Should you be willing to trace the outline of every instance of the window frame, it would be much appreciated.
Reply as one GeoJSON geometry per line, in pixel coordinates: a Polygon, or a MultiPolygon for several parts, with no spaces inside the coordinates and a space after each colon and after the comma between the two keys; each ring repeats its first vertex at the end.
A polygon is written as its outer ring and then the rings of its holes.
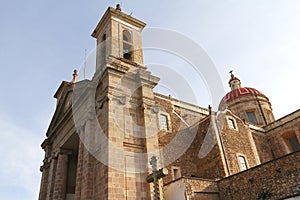
{"type": "Polygon", "coordinates": [[[291,131],[286,131],[286,132],[281,135],[283,136],[281,136],[284,141],[285,146],[287,150],[287,153],[291,153],[294,152],[299,151],[300,147],[300,142],[296,134],[293,130],[289,130],[291,131]],[[291,139],[293,138],[297,141],[298,145],[297,147],[294,147],[290,140],[291,139]]]}
{"type": "Polygon", "coordinates": [[[181,168],[177,166],[171,166],[172,179],[173,181],[181,178],[182,177],[181,172],[181,168]],[[177,173],[175,174],[174,170],[175,171],[176,169],[177,173]],[[175,175],[178,174],[178,176],[175,175]]]}
{"type": "Polygon", "coordinates": [[[170,114],[164,111],[159,111],[157,114],[158,124],[160,132],[161,131],[170,132],[172,131],[172,127],[170,114]],[[168,130],[166,130],[162,128],[161,115],[163,115],[167,116],[167,122],[168,130]]]}
{"type": "Polygon", "coordinates": [[[134,59],[134,50],[133,39],[133,35],[131,31],[125,28],[123,28],[122,33],[122,57],[127,60],[133,61],[134,59]],[[126,33],[130,34],[129,35],[128,40],[125,40],[124,37],[125,35],[127,38],[126,33]],[[125,52],[125,46],[127,51],[129,48],[129,52],[125,52]],[[127,58],[126,58],[126,54],[127,54],[131,57],[127,58]]]}
{"type": "Polygon", "coordinates": [[[162,130],[169,131],[170,127],[169,129],[168,116],[168,115],[164,113],[160,113],[159,115],[160,125],[160,130],[162,130]]]}
{"type": "Polygon", "coordinates": [[[249,169],[249,168],[246,156],[241,154],[238,154],[237,157],[239,165],[240,171],[245,171],[249,169]],[[244,162],[241,162],[241,158],[242,160],[244,162]]]}
{"type": "Polygon", "coordinates": [[[230,116],[228,116],[226,117],[227,123],[227,127],[228,125],[229,129],[234,130],[238,130],[238,128],[235,118],[230,116]]]}
{"type": "Polygon", "coordinates": [[[247,118],[249,123],[254,125],[258,125],[259,124],[258,119],[256,115],[256,110],[247,110],[246,113],[247,118]],[[251,116],[250,118],[248,114],[253,114],[252,118],[253,116],[254,118],[252,119],[254,119],[256,123],[254,123],[250,120],[251,116]]]}

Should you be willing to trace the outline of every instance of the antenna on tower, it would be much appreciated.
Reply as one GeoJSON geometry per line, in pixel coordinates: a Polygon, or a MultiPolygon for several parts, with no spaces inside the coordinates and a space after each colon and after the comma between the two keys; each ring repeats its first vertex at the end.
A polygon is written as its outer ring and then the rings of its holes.
{"type": "Polygon", "coordinates": [[[85,49],[84,56],[84,80],[86,77],[86,63],[87,53],[87,49],[85,49]]]}

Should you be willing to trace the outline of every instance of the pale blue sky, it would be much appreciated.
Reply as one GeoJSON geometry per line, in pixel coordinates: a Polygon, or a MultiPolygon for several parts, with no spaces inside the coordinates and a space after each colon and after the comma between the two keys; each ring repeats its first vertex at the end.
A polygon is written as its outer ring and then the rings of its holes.
{"type": "MultiPolygon", "coordinates": [[[[3,0],[0,9],[0,55],[1,77],[0,81],[2,93],[0,100],[0,199],[11,200],[28,199],[37,199],[40,177],[39,167],[42,162],[43,154],[40,145],[43,140],[55,107],[54,94],[62,80],[71,80],[72,70],[80,66],[84,58],[84,49],[91,50],[95,47],[95,41],[90,36],[98,21],[109,5],[113,6],[121,1],[98,1],[94,0],[86,1],[72,1],[68,0],[56,1],[26,0],[28,1],[3,0]]],[[[281,117],[299,108],[299,102],[300,94],[297,87],[299,83],[300,61],[299,57],[300,47],[300,0],[193,0],[179,1],[155,0],[150,1],[132,0],[122,0],[123,12],[129,13],[133,12],[133,16],[147,23],[147,27],[158,27],[174,30],[185,35],[199,44],[208,54],[214,62],[224,84],[224,88],[228,91],[229,70],[234,69],[236,74],[241,80],[243,85],[257,88],[267,95],[271,101],[276,118],[281,117]]],[[[199,105],[206,107],[210,102],[203,97],[199,105]]],[[[148,56],[145,61],[151,62],[148,56]]]]}

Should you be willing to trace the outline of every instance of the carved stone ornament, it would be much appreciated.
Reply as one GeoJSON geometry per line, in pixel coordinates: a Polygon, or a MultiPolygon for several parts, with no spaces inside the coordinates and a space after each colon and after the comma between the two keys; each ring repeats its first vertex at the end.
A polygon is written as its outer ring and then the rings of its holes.
{"type": "Polygon", "coordinates": [[[127,72],[129,69],[129,67],[125,66],[120,63],[114,61],[110,63],[110,67],[122,72],[127,72]]]}
{"type": "Polygon", "coordinates": [[[158,113],[159,111],[159,106],[155,105],[151,107],[152,112],[154,113],[158,113]]]}
{"type": "Polygon", "coordinates": [[[126,103],[126,96],[121,96],[123,97],[119,97],[119,102],[120,104],[125,105],[126,103]]]}

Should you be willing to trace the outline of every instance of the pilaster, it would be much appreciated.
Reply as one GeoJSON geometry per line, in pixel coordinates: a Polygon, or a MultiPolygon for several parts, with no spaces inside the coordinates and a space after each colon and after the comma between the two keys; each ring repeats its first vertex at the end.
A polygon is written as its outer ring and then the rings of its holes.
{"type": "Polygon", "coordinates": [[[53,195],[53,199],[58,200],[65,200],[66,196],[66,183],[67,179],[68,161],[68,154],[71,154],[72,152],[68,150],[60,150],[60,152],[58,152],[57,165],[57,167],[55,175],[55,179],[53,195]]]}

